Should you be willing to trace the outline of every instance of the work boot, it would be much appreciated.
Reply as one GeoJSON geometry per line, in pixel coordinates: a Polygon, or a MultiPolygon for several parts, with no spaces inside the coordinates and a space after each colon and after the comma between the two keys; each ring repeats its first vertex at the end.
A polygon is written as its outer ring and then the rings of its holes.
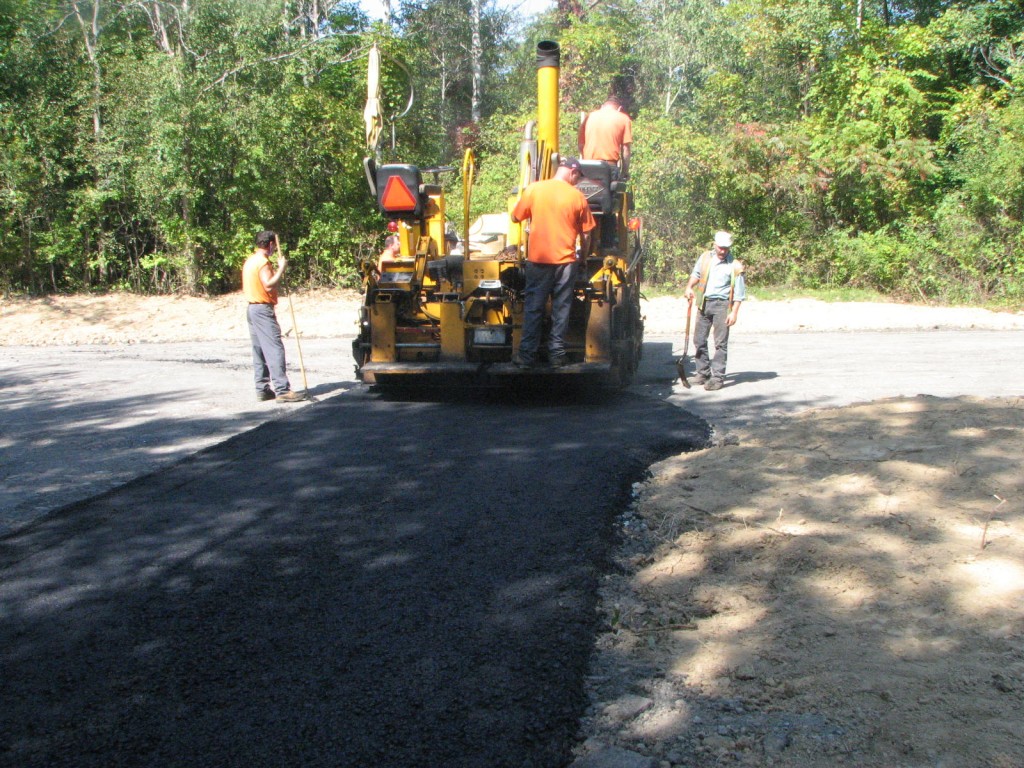
{"type": "Polygon", "coordinates": [[[257,392],[256,397],[257,401],[262,402],[273,400],[277,397],[274,391],[268,388],[262,390],[257,392]]]}
{"type": "Polygon", "coordinates": [[[718,378],[711,378],[704,386],[705,390],[710,391],[714,391],[719,390],[723,388],[724,384],[723,380],[718,378]]]}
{"type": "Polygon", "coordinates": [[[565,366],[569,364],[566,354],[561,354],[550,357],[549,362],[550,367],[555,368],[560,368],[565,366]]]}
{"type": "Polygon", "coordinates": [[[527,358],[517,352],[512,358],[512,364],[516,367],[522,369],[528,369],[537,367],[537,362],[535,358],[527,358]]]}
{"type": "Polygon", "coordinates": [[[709,381],[709,377],[705,375],[700,373],[696,373],[690,380],[691,384],[701,385],[705,384],[709,381]]]}
{"type": "Polygon", "coordinates": [[[283,402],[288,403],[305,401],[307,398],[305,391],[300,392],[292,391],[288,391],[278,395],[276,397],[277,402],[283,402]]]}

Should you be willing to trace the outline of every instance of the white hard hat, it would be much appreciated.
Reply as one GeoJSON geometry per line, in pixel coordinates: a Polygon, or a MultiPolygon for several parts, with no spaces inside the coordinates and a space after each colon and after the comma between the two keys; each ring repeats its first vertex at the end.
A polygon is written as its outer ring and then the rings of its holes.
{"type": "Polygon", "coordinates": [[[714,237],[714,244],[719,247],[728,248],[732,246],[733,240],[732,235],[726,231],[717,231],[714,237]]]}

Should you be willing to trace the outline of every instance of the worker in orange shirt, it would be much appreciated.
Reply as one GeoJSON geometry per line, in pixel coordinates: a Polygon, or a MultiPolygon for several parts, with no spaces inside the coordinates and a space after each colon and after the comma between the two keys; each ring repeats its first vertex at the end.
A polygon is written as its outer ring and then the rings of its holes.
{"type": "MultiPolygon", "coordinates": [[[[620,100],[614,96],[609,96],[601,107],[585,116],[579,130],[578,144],[582,159],[588,160],[599,160],[616,166],[618,170],[618,177],[624,180],[628,178],[632,138],[632,120],[623,110],[620,100]]],[[[603,248],[614,248],[618,243],[617,221],[614,213],[601,215],[600,243],[603,248]]]]}
{"type": "Polygon", "coordinates": [[[285,352],[275,311],[278,300],[278,288],[288,263],[283,254],[277,253],[276,270],[271,260],[276,251],[277,237],[273,231],[266,230],[256,234],[254,251],[245,262],[242,269],[243,293],[248,302],[247,321],[251,341],[257,401],[300,402],[307,399],[305,392],[296,392],[291,389],[286,370],[285,352]]]}
{"type": "Polygon", "coordinates": [[[590,234],[596,224],[585,197],[575,186],[581,176],[581,166],[576,158],[563,158],[553,178],[535,182],[527,186],[511,214],[513,222],[531,220],[528,244],[523,331],[519,347],[511,362],[519,368],[532,368],[538,366],[543,317],[548,295],[552,297],[551,326],[548,347],[548,363],[554,368],[567,364],[564,336],[568,325],[578,259],[576,250],[578,238],[582,254],[589,252],[590,234]]]}
{"type": "Polygon", "coordinates": [[[584,117],[579,130],[578,145],[581,157],[586,160],[599,160],[619,166],[619,178],[628,179],[632,139],[632,120],[624,111],[620,100],[615,96],[609,96],[600,108],[584,117]]]}

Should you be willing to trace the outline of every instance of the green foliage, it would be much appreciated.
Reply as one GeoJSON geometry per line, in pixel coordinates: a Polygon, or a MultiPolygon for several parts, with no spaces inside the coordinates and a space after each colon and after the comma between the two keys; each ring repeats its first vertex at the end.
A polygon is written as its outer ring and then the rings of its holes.
{"type": "Polygon", "coordinates": [[[361,275],[358,267],[360,259],[375,258],[379,245],[371,233],[351,227],[346,223],[354,218],[354,211],[346,211],[334,203],[326,203],[311,222],[308,235],[300,240],[297,247],[288,255],[294,264],[302,264],[311,285],[330,285],[353,288],[359,287],[361,275]]]}
{"type": "MultiPolygon", "coordinates": [[[[473,189],[471,219],[486,213],[506,211],[508,198],[512,195],[517,185],[519,148],[525,126],[532,116],[525,113],[518,114],[496,115],[483,122],[475,148],[477,156],[477,176],[473,189]]],[[[455,217],[461,219],[459,211],[455,217]]]]}
{"type": "Polygon", "coordinates": [[[596,109],[609,94],[613,93],[621,98],[626,105],[633,103],[635,93],[639,85],[639,62],[635,59],[633,34],[635,17],[633,4],[609,5],[585,21],[575,20],[562,34],[559,41],[562,49],[561,85],[566,114],[596,109]]]}
{"type": "MultiPolygon", "coordinates": [[[[516,184],[522,127],[535,116],[535,42],[553,36],[562,43],[562,151],[574,152],[578,113],[595,108],[612,89],[627,99],[636,123],[631,179],[648,255],[647,282],[678,288],[717,228],[732,229],[750,283],[877,291],[916,299],[1024,301],[1024,101],[1020,95],[1024,18],[1014,0],[864,4],[859,25],[856,5],[828,0],[697,0],[685,3],[645,0],[589,5],[579,16],[556,11],[513,36],[513,18],[491,1],[482,5],[480,78],[473,89],[471,0],[403,2],[394,23],[370,25],[353,3],[240,0],[161,3],[162,28],[140,2],[102,0],[96,36],[65,15],[70,6],[0,0],[0,287],[33,292],[111,289],[214,292],[234,288],[255,230],[279,230],[299,282],[353,285],[359,258],[376,255],[384,225],[368,194],[362,167],[366,47],[376,41],[383,53],[383,106],[389,118],[402,112],[410,85],[418,95],[411,113],[385,129],[380,159],[426,165],[460,164],[466,146],[477,152],[472,216],[503,210],[516,184]]],[[[444,175],[450,219],[461,225],[461,180],[458,173],[444,175]]]]}
{"type": "Polygon", "coordinates": [[[748,295],[762,301],[782,301],[805,298],[831,303],[850,302],[882,302],[886,301],[886,296],[875,291],[858,288],[841,287],[817,289],[796,288],[776,285],[763,285],[754,290],[748,290],[748,295]]]}
{"type": "MultiPolygon", "coordinates": [[[[348,227],[362,227],[373,216],[360,169],[360,67],[345,63],[365,42],[343,32],[355,18],[339,6],[331,22],[337,33],[313,42],[282,37],[277,4],[222,3],[200,5],[162,42],[154,38],[134,4],[105,6],[95,46],[97,68],[87,66],[76,29],[54,17],[24,15],[6,29],[4,66],[19,85],[4,94],[8,104],[0,128],[6,140],[0,162],[5,189],[0,267],[4,283],[38,291],[124,286],[140,290],[218,291],[236,284],[237,244],[250,248],[253,231],[271,225],[294,242],[306,235],[329,201],[345,207],[348,227]]],[[[189,6],[181,4],[173,12],[187,14],[189,6]]]]}

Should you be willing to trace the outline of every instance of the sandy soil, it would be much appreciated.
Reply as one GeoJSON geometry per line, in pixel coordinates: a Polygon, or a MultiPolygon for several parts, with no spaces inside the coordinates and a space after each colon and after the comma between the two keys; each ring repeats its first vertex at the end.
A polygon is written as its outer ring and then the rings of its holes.
{"type": "Polygon", "coordinates": [[[1024,399],[943,399],[919,397],[814,412],[739,434],[739,442],[672,458],[655,466],[626,522],[631,551],[621,557],[622,572],[606,579],[604,616],[607,626],[595,666],[586,752],[607,753],[609,746],[659,758],[653,765],[900,766],[1024,766],[1024,548],[1023,485],[1019,458],[1024,452],[1024,399]]]}
{"type": "MultiPolygon", "coordinates": [[[[717,446],[662,461],[636,490],[636,504],[623,518],[624,542],[617,571],[606,578],[601,613],[607,629],[599,638],[589,685],[592,703],[584,722],[577,766],[942,766],[1024,766],[1024,484],[1024,400],[917,397],[818,411],[742,430],[717,446]]],[[[80,297],[4,301],[0,308],[0,345],[96,344],[245,338],[244,319],[238,295],[209,300],[184,298],[80,297]]],[[[1024,315],[934,307],[826,304],[807,300],[774,303],[751,300],[741,310],[746,331],[946,327],[1024,329],[1024,315]]],[[[295,309],[304,337],[352,334],[358,297],[351,293],[296,294],[295,309]]],[[[678,334],[683,301],[668,297],[645,302],[648,335],[678,334]]],[[[279,314],[286,333],[292,328],[286,302],[279,314]]]]}
{"type": "MultiPolygon", "coordinates": [[[[137,296],[125,294],[60,296],[41,299],[6,298],[0,304],[0,346],[25,345],[61,345],[234,340],[247,337],[243,298],[237,293],[214,298],[137,296]]],[[[1024,313],[997,313],[979,309],[872,303],[829,303],[808,299],[773,302],[753,300],[744,303],[740,319],[744,328],[752,332],[954,328],[1024,329],[1024,313]]],[[[321,338],[355,333],[359,295],[353,291],[320,291],[294,294],[290,307],[304,336],[321,338]]],[[[652,335],[680,333],[685,304],[681,297],[663,297],[644,300],[645,331],[652,335]]],[[[283,298],[277,314],[286,334],[292,323],[288,300],[283,298]]]]}

